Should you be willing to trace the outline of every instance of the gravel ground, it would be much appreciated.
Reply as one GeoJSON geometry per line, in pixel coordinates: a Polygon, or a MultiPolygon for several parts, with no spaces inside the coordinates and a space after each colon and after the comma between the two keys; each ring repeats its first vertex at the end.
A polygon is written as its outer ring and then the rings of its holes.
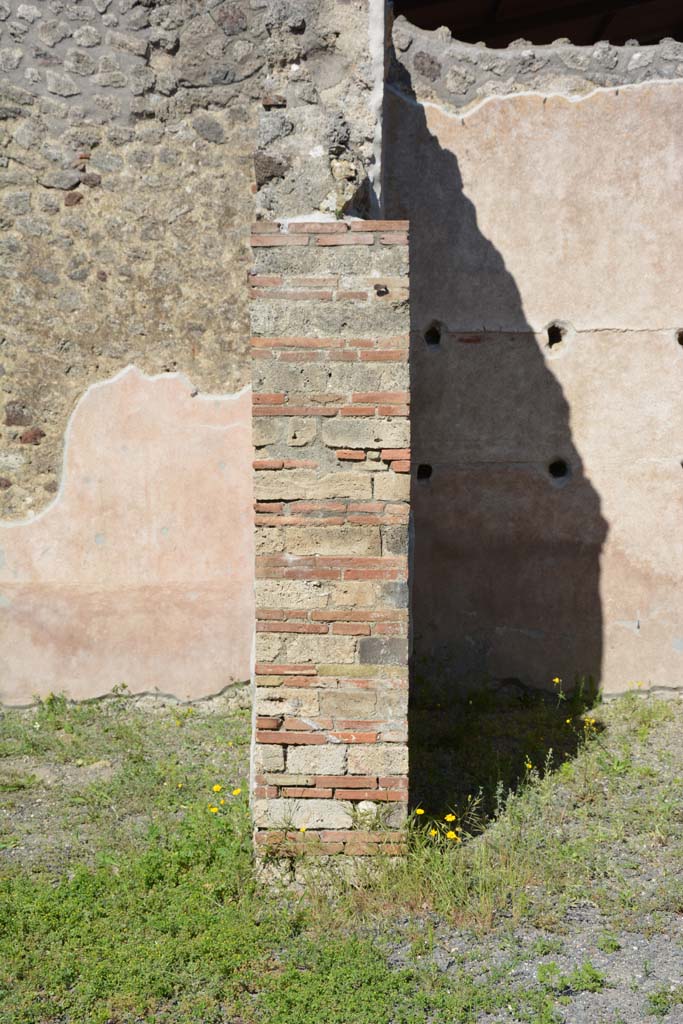
{"type": "MultiPolygon", "coordinates": [[[[499,928],[486,937],[459,930],[450,930],[441,922],[433,921],[433,948],[421,959],[430,961],[443,974],[453,973],[454,979],[464,970],[479,981],[495,983],[498,977],[525,988],[537,986],[539,979],[539,968],[556,966],[558,978],[589,962],[604,977],[605,983],[599,991],[573,991],[570,985],[557,987],[556,1020],[572,1024],[641,1024],[645,1021],[663,1020],[670,1024],[683,1024],[683,1004],[673,1007],[665,1014],[652,1014],[648,997],[678,990],[683,986],[683,922],[680,915],[671,914],[657,921],[657,933],[649,935],[625,931],[615,933],[611,925],[590,902],[573,908],[566,916],[561,930],[550,932],[531,927],[499,928]]],[[[406,967],[415,961],[411,943],[396,944],[391,960],[395,967],[406,967]]],[[[479,1016],[480,1024],[519,1024],[520,1017],[511,1009],[507,1012],[479,1016]]]]}

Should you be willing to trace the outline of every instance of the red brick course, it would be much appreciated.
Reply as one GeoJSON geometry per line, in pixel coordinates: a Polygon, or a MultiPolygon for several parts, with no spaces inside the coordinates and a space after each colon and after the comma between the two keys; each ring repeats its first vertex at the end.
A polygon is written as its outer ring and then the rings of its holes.
{"type": "Polygon", "coordinates": [[[251,296],[274,333],[251,338],[254,363],[253,416],[266,443],[260,443],[254,458],[255,502],[257,596],[267,587],[256,616],[256,697],[254,809],[257,847],[358,855],[402,852],[400,836],[351,829],[350,807],[361,801],[389,804],[392,826],[401,827],[408,794],[406,769],[407,657],[408,608],[393,606],[397,589],[383,597],[387,586],[407,581],[407,556],[384,553],[384,527],[407,531],[409,516],[408,492],[393,475],[410,472],[409,408],[407,276],[397,269],[406,258],[391,249],[408,244],[407,222],[345,221],[257,224],[252,237],[257,266],[248,279],[251,296]],[[332,323],[338,302],[344,303],[338,320],[363,324],[362,336],[286,334],[288,323],[316,323],[315,305],[319,302],[323,324],[332,323]],[[277,826],[276,802],[285,799],[294,828],[286,833],[277,826]],[[323,367],[345,363],[359,364],[353,372],[338,365],[325,389],[323,367]],[[291,257],[258,252],[279,246],[293,248],[291,257]],[[348,819],[349,828],[318,828],[321,821],[334,826],[348,819]],[[379,777],[380,764],[396,773],[379,777]],[[394,501],[382,500],[382,493],[396,493],[394,501]],[[320,263],[322,274],[306,272],[320,263]],[[294,272],[279,269],[291,262],[294,272]]]}

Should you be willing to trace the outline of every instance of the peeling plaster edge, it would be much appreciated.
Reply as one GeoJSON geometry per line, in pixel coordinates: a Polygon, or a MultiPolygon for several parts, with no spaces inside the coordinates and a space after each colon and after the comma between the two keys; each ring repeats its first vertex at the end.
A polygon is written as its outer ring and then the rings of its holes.
{"type": "Polygon", "coordinates": [[[87,399],[92,391],[112,385],[132,373],[136,373],[148,382],[156,382],[162,380],[179,380],[188,386],[189,392],[188,396],[195,400],[230,402],[239,400],[247,393],[251,391],[251,384],[246,385],[237,392],[218,394],[205,394],[197,392],[188,376],[180,371],[150,375],[145,373],[134,364],[129,364],[113,376],[90,384],[78,399],[71,412],[64,432],[59,487],[53,499],[41,511],[16,520],[0,519],[0,530],[9,530],[37,522],[47,515],[59,502],[62,498],[66,480],[66,463],[74,421],[80,407],[87,399]]]}
{"type": "MultiPolygon", "coordinates": [[[[232,693],[237,694],[248,689],[251,683],[247,680],[236,680],[227,684],[215,693],[184,699],[173,694],[158,690],[144,690],[122,694],[109,691],[88,697],[76,698],[65,696],[67,704],[75,707],[78,706],[103,702],[110,700],[122,700],[133,703],[142,698],[154,698],[160,701],[166,701],[175,706],[188,706],[207,703],[224,696],[228,696],[232,693]]],[[[44,698],[38,697],[26,704],[0,702],[0,708],[15,710],[28,710],[39,707],[44,698]]]]}
{"type": "Polygon", "coordinates": [[[654,85],[669,85],[683,82],[682,78],[670,79],[653,79],[636,83],[626,83],[616,86],[597,86],[589,92],[577,94],[555,91],[544,91],[536,89],[507,93],[485,97],[461,111],[453,111],[448,107],[433,101],[421,101],[405,94],[393,85],[387,84],[386,90],[409,104],[425,109],[429,108],[437,110],[446,117],[464,122],[488,104],[497,102],[505,103],[518,98],[536,97],[542,99],[560,99],[570,103],[581,103],[598,94],[608,94],[612,93],[616,96],[623,91],[640,89],[654,85]]]}

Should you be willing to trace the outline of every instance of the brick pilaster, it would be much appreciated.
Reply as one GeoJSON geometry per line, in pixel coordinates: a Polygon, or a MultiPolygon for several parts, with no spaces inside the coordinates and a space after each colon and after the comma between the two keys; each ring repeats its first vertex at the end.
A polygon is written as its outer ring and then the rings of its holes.
{"type": "Polygon", "coordinates": [[[388,845],[384,824],[398,828],[404,819],[408,793],[407,769],[408,545],[410,454],[408,343],[409,338],[407,222],[256,223],[252,236],[255,267],[251,273],[257,613],[255,689],[256,708],[252,803],[257,847],[288,840],[316,853],[366,853],[388,845]]]}

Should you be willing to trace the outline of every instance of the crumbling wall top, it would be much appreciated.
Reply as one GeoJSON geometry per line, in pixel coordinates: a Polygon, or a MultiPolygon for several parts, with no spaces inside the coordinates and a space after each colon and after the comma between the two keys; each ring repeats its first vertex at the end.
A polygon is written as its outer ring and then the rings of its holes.
{"type": "Polygon", "coordinates": [[[393,87],[456,109],[465,109],[488,97],[523,92],[559,93],[570,95],[584,94],[600,88],[683,77],[683,43],[667,38],[656,45],[641,46],[635,41],[623,46],[615,46],[603,41],[591,46],[575,46],[567,39],[559,39],[549,45],[535,45],[521,38],[504,49],[490,49],[482,43],[465,43],[453,38],[447,27],[431,31],[416,28],[403,15],[394,22],[392,36],[396,59],[390,70],[390,81],[393,87]]]}

